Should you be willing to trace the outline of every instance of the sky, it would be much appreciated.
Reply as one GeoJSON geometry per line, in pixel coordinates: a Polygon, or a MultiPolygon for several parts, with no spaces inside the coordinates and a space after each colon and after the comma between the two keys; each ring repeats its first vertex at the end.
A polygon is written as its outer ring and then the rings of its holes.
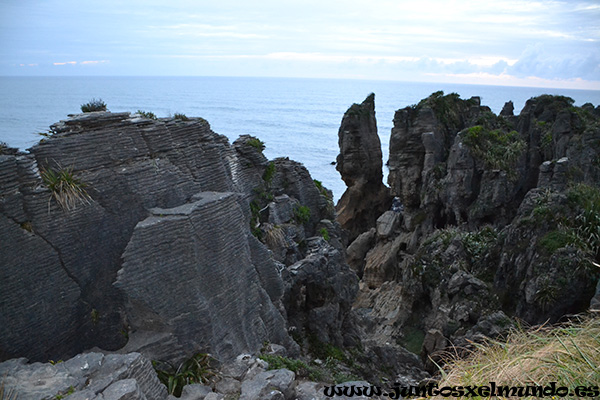
{"type": "Polygon", "coordinates": [[[517,0],[410,0],[249,0],[172,1],[0,0],[0,76],[37,75],[150,76],[251,76],[372,79],[426,82],[440,82],[600,90],[600,0],[539,1],[517,0]]]}

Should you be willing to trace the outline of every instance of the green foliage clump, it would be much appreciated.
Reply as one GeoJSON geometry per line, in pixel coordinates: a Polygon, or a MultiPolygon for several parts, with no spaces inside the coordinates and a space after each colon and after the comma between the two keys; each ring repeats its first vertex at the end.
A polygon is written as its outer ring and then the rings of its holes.
{"type": "Polygon", "coordinates": [[[514,164],[525,148],[525,142],[515,130],[508,133],[499,130],[490,130],[478,125],[467,129],[463,134],[463,143],[470,148],[474,156],[484,161],[489,168],[502,170],[512,175],[514,174],[514,164]]]}
{"type": "Polygon", "coordinates": [[[295,221],[299,224],[302,224],[307,223],[310,219],[311,215],[311,211],[309,207],[305,206],[296,206],[294,210],[294,217],[295,221]]]}
{"type": "Polygon", "coordinates": [[[314,356],[321,359],[325,360],[329,358],[344,362],[349,361],[343,350],[335,346],[330,343],[326,343],[322,342],[314,336],[308,336],[309,348],[309,352],[314,356]]]}
{"type": "Polygon", "coordinates": [[[267,354],[263,354],[258,357],[269,364],[268,370],[280,369],[284,368],[294,372],[298,377],[307,377],[311,380],[316,381],[321,381],[323,378],[323,372],[318,368],[309,365],[303,361],[286,357],[267,354]]]}
{"type": "Polygon", "coordinates": [[[148,119],[156,120],[158,119],[156,115],[152,112],[148,112],[141,110],[137,110],[136,114],[148,119]]]}
{"type": "Polygon", "coordinates": [[[249,145],[257,149],[262,152],[266,147],[264,141],[263,143],[260,139],[252,137],[253,138],[250,138],[245,142],[249,145]]]}
{"type": "Polygon", "coordinates": [[[52,193],[53,196],[63,210],[74,210],[78,204],[83,203],[89,204],[90,197],[85,189],[87,185],[74,176],[73,172],[72,168],[60,169],[57,171],[50,168],[41,170],[41,177],[43,182],[52,193]]]}
{"type": "Polygon", "coordinates": [[[463,245],[467,254],[471,259],[472,264],[480,260],[489,252],[490,246],[494,244],[498,237],[498,233],[492,226],[486,226],[475,232],[469,232],[463,235],[462,240],[463,245]]]}
{"type": "Polygon", "coordinates": [[[572,243],[571,235],[563,230],[552,230],[539,239],[538,245],[549,254],[553,253],[559,249],[564,247],[572,243]]]}
{"type": "Polygon", "coordinates": [[[421,100],[417,107],[428,106],[432,108],[437,118],[441,122],[447,127],[456,127],[461,124],[460,115],[458,111],[459,103],[461,102],[460,95],[456,93],[451,93],[445,96],[443,91],[438,91],[431,94],[428,98],[421,100]]]}
{"type": "Polygon", "coordinates": [[[159,361],[153,361],[152,364],[157,373],[159,380],[167,387],[168,393],[177,397],[181,396],[182,390],[185,385],[197,383],[202,384],[208,384],[212,378],[216,375],[215,368],[215,360],[206,353],[198,353],[180,364],[177,368],[170,363],[159,361]]]}
{"type": "Polygon", "coordinates": [[[81,111],[84,113],[100,111],[107,111],[107,106],[105,102],[100,99],[92,99],[91,101],[85,104],[81,105],[81,111]]]}
{"type": "Polygon", "coordinates": [[[550,148],[552,146],[553,142],[553,137],[551,132],[547,132],[541,137],[541,141],[540,146],[544,149],[550,148]]]}
{"type": "Polygon", "coordinates": [[[574,243],[580,248],[585,251],[593,258],[597,260],[600,258],[600,188],[582,183],[571,186],[567,194],[567,198],[570,203],[576,205],[581,210],[574,220],[569,222],[574,234],[574,243]]]}
{"type": "Polygon", "coordinates": [[[181,113],[175,113],[173,116],[173,118],[178,120],[185,121],[189,121],[189,119],[185,114],[181,113]]]}
{"type": "Polygon", "coordinates": [[[276,171],[275,163],[272,161],[267,164],[267,166],[264,172],[262,177],[264,181],[268,184],[270,184],[276,171]]]}
{"type": "Polygon", "coordinates": [[[327,229],[328,228],[322,227],[319,232],[322,237],[327,241],[331,240],[330,239],[330,235],[327,229]]]}

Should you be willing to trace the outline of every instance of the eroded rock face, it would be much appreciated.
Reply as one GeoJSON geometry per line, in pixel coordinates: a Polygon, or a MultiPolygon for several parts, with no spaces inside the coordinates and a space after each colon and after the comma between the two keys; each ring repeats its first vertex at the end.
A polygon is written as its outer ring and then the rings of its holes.
{"type": "Polygon", "coordinates": [[[500,116],[496,116],[476,98],[462,100],[457,95],[438,92],[416,105],[396,111],[390,143],[389,184],[399,206],[381,214],[376,233],[362,235],[349,246],[352,265],[363,273],[355,309],[362,319],[365,336],[379,343],[395,342],[422,354],[424,361],[437,354],[444,343],[462,344],[504,332],[511,326],[510,317],[517,317],[532,323],[559,320],[563,315],[586,311],[594,294],[599,275],[592,262],[598,263],[598,241],[588,234],[600,214],[600,125],[593,106],[576,108],[571,99],[559,96],[542,96],[529,100],[518,116],[513,115],[511,103],[507,103],[500,116]],[[401,215],[394,219],[394,210],[401,215]]]}
{"type": "Polygon", "coordinates": [[[169,209],[151,208],[152,215],[138,223],[123,254],[123,264],[115,284],[126,296],[129,308],[127,315],[133,337],[137,331],[170,332],[177,340],[176,345],[161,342],[162,336],[157,336],[157,343],[148,343],[143,347],[146,354],[156,352],[152,358],[159,359],[167,353],[171,359],[178,353],[184,356],[189,348],[208,349],[219,358],[228,358],[244,350],[260,348],[265,338],[291,347],[291,341],[285,332],[285,321],[275,305],[283,293],[283,286],[274,263],[269,263],[268,253],[262,254],[263,259],[254,260],[250,242],[257,240],[249,235],[244,215],[234,193],[203,192],[191,198],[191,203],[169,209]],[[235,298],[244,298],[238,303],[235,298]]]}
{"type": "MultiPolygon", "coordinates": [[[[273,224],[286,225],[291,251],[282,258],[292,264],[305,257],[303,241],[325,227],[331,244],[341,244],[338,225],[334,225],[330,194],[325,188],[318,188],[302,165],[286,159],[269,162],[262,154],[263,145],[258,139],[243,135],[231,146],[226,138],[212,132],[207,122],[199,117],[184,121],[172,119],[150,120],[126,113],[99,112],[77,115],[52,126],[52,136],[31,149],[30,155],[6,148],[0,156],[0,290],[3,311],[0,315],[0,359],[23,356],[33,360],[63,359],[95,346],[108,350],[139,351],[156,359],[178,361],[199,351],[210,352],[217,358],[228,359],[243,351],[257,351],[265,341],[282,344],[293,354],[298,348],[288,335],[283,303],[284,283],[280,274],[283,266],[275,261],[263,242],[251,235],[272,217],[261,210],[273,209],[273,224]],[[89,197],[69,209],[60,208],[39,171],[69,172],[84,185],[89,197]],[[257,209],[250,205],[260,194],[265,202],[257,209]]],[[[332,317],[344,319],[343,312],[332,317]]]]}
{"type": "Polygon", "coordinates": [[[338,214],[337,219],[343,228],[348,231],[350,243],[359,235],[374,226],[379,215],[391,206],[391,199],[388,188],[382,183],[382,158],[381,145],[377,132],[375,113],[374,94],[370,94],[362,104],[353,104],[344,115],[338,134],[340,153],[337,158],[337,168],[348,188],[343,194],[336,207],[338,214]]]}

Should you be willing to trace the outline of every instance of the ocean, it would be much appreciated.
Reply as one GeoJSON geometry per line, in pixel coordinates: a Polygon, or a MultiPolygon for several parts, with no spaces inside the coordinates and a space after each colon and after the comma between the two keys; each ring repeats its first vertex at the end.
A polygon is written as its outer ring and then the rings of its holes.
{"type": "Polygon", "coordinates": [[[345,186],[332,162],[338,154],[337,134],[343,114],[351,104],[362,102],[371,92],[375,93],[376,114],[385,162],[388,157],[389,139],[395,110],[414,104],[436,91],[455,92],[466,98],[480,95],[482,103],[498,114],[506,101],[512,100],[517,114],[529,98],[543,94],[557,94],[573,97],[577,106],[589,102],[596,106],[600,104],[600,91],[450,84],[354,80],[226,77],[0,77],[0,142],[23,149],[29,148],[42,138],[36,133],[48,131],[48,126],[80,110],[80,106],[94,98],[101,98],[112,112],[145,110],[153,112],[159,117],[167,117],[179,112],[191,117],[202,117],[209,121],[214,132],[227,136],[231,142],[243,134],[254,135],[266,143],[265,155],[270,159],[284,156],[303,163],[314,178],[333,191],[336,202],[345,190],[345,186]]]}

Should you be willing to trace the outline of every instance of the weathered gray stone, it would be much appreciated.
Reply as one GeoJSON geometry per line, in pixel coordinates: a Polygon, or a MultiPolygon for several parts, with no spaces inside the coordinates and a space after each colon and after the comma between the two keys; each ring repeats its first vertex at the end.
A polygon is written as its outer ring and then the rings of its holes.
{"type": "Polygon", "coordinates": [[[40,363],[26,364],[26,359],[15,359],[0,363],[0,373],[7,388],[14,388],[20,399],[44,399],[57,395],[64,395],[74,392],[75,398],[80,399],[100,397],[107,400],[112,399],[136,399],[161,400],[167,397],[166,387],[161,384],[150,362],[139,354],[135,353],[120,355],[104,355],[100,353],[85,353],[66,361],[54,364],[44,364],[40,363]]]}
{"type": "MultiPolygon", "coordinates": [[[[123,267],[120,271],[116,284],[127,296],[130,302],[129,320],[135,336],[135,330],[171,331],[178,339],[179,349],[172,349],[173,355],[190,349],[207,348],[219,359],[230,359],[244,351],[261,348],[263,340],[285,343],[291,341],[285,332],[285,321],[260,283],[261,279],[253,262],[245,218],[235,195],[230,193],[202,193],[194,197],[195,201],[175,208],[150,210],[154,214],[138,224],[123,255],[123,267]],[[154,295],[157,293],[177,293],[177,298],[154,295]],[[151,312],[155,318],[138,318],[151,312]],[[232,302],[232,297],[244,300],[232,302]]],[[[152,349],[148,346],[143,351],[152,355],[152,349]]],[[[271,269],[277,271],[273,263],[271,269]]]]}
{"type": "Polygon", "coordinates": [[[209,393],[213,393],[211,387],[200,384],[188,384],[183,387],[182,391],[181,400],[203,400],[209,393]]]}
{"type": "Polygon", "coordinates": [[[106,389],[102,392],[102,396],[104,400],[146,400],[146,398],[140,389],[137,383],[134,379],[124,379],[126,380],[121,380],[112,384],[106,389]]]}
{"type": "Polygon", "coordinates": [[[277,370],[266,371],[257,375],[253,378],[249,380],[245,380],[242,384],[240,400],[269,399],[280,399],[289,398],[292,394],[295,375],[292,371],[285,369],[279,369],[277,370]]]}
{"type": "Polygon", "coordinates": [[[401,219],[401,215],[393,211],[385,211],[377,220],[376,226],[377,230],[377,234],[379,238],[386,238],[392,235],[395,231],[399,224],[401,219]]]}

